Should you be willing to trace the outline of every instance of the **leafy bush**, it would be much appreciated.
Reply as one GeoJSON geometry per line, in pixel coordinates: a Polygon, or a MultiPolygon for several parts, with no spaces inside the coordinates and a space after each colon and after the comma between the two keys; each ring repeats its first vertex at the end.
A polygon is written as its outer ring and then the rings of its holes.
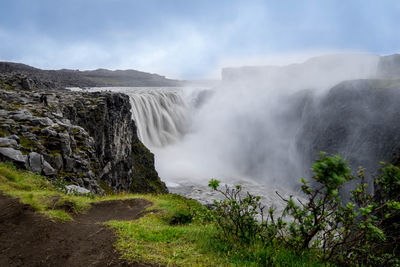
{"type": "Polygon", "coordinates": [[[249,244],[261,241],[265,246],[283,245],[301,254],[312,250],[316,252],[323,261],[330,261],[342,265],[367,264],[399,265],[398,255],[399,233],[400,227],[393,227],[393,221],[399,221],[400,215],[399,189],[400,185],[400,169],[390,164],[385,165],[380,176],[375,182],[380,188],[378,197],[368,193],[364,175],[364,169],[360,167],[356,178],[352,175],[348,164],[338,155],[331,156],[321,153],[321,157],[315,163],[312,169],[314,182],[310,184],[305,179],[301,179],[302,185],[301,189],[307,200],[281,198],[286,204],[284,211],[279,217],[275,218],[273,209],[270,209],[265,219],[264,212],[265,207],[261,205],[259,197],[247,193],[243,196],[240,185],[232,189],[226,186],[224,190],[219,189],[219,181],[212,179],[209,186],[224,195],[225,199],[215,203],[214,218],[224,237],[233,241],[238,241],[249,244]],[[359,183],[351,193],[350,201],[346,203],[342,200],[339,193],[343,185],[354,179],[358,179],[359,183]]]}
{"type": "Polygon", "coordinates": [[[212,179],[209,184],[210,187],[224,195],[225,199],[219,202],[215,202],[215,219],[222,232],[224,237],[233,239],[233,241],[237,241],[248,244],[261,237],[261,229],[257,220],[257,215],[263,216],[263,208],[261,205],[259,196],[253,196],[247,192],[246,196],[242,197],[241,192],[243,188],[239,185],[232,189],[225,185],[225,190],[218,189],[219,185],[219,181],[212,179]]]}
{"type": "Polygon", "coordinates": [[[382,163],[383,167],[378,178],[375,182],[375,191],[374,200],[380,208],[375,212],[375,216],[382,219],[381,227],[384,232],[386,237],[386,241],[381,248],[385,251],[394,254],[400,259],[400,167],[387,163],[382,163]]]}

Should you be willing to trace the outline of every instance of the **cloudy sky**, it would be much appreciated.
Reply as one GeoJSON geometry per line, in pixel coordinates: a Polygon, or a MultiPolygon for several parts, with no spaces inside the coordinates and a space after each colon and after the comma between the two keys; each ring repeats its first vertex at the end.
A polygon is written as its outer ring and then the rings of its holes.
{"type": "Polygon", "coordinates": [[[20,62],[46,69],[70,68],[75,69],[94,69],[98,68],[121,69],[129,68],[162,74],[172,78],[198,79],[203,78],[218,78],[219,69],[223,66],[282,63],[301,61],[310,56],[331,52],[352,51],[385,54],[400,52],[400,1],[396,0],[300,0],[177,0],[1,0],[0,33],[0,60],[20,62]]]}

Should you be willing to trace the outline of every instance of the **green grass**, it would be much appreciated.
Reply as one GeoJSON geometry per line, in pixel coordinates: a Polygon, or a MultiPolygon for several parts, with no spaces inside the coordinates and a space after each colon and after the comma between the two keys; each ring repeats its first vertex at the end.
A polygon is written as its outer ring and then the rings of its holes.
{"type": "Polygon", "coordinates": [[[54,185],[49,182],[46,178],[34,173],[18,170],[10,164],[1,162],[0,165],[0,189],[4,194],[19,198],[22,203],[31,205],[37,211],[46,215],[52,219],[57,219],[65,221],[68,220],[72,220],[71,214],[61,209],[57,209],[58,205],[63,203],[65,201],[69,201],[73,203],[73,208],[76,213],[83,212],[89,208],[89,203],[93,201],[93,200],[87,197],[81,196],[67,195],[56,189],[54,185]],[[58,199],[55,204],[54,199],[58,199]]]}
{"type": "Polygon", "coordinates": [[[84,212],[89,208],[91,202],[109,200],[140,198],[150,200],[154,204],[147,209],[147,214],[138,220],[128,221],[112,221],[105,223],[114,230],[117,236],[116,247],[126,261],[159,264],[169,266],[323,266],[314,255],[306,255],[298,256],[288,249],[278,246],[264,247],[259,244],[248,247],[219,239],[217,227],[212,223],[204,222],[199,215],[194,216],[191,222],[184,224],[171,224],[175,219],[183,214],[198,214],[206,209],[195,201],[173,194],[154,195],[150,194],[130,194],[124,193],[116,195],[98,196],[80,196],[66,195],[60,191],[44,177],[30,172],[18,170],[10,164],[0,162],[0,190],[5,194],[19,198],[21,202],[30,205],[53,220],[67,221],[72,219],[71,214],[56,207],[66,201],[72,201],[75,213],[84,212]],[[51,202],[56,196],[58,200],[56,204],[51,202]]]}
{"type": "Polygon", "coordinates": [[[181,211],[196,210],[204,210],[197,202],[175,195],[168,194],[166,195],[147,195],[137,196],[151,201],[155,204],[148,209],[149,213],[145,216],[135,221],[112,221],[107,224],[114,228],[119,238],[116,244],[117,249],[122,252],[122,257],[129,261],[137,261],[170,266],[324,266],[317,259],[315,255],[297,255],[293,252],[283,247],[277,246],[265,247],[259,244],[249,247],[229,242],[220,238],[217,229],[213,223],[206,223],[202,220],[195,220],[187,224],[171,225],[171,219],[181,211]],[[150,212],[155,210],[159,212],[150,212]]]}
{"type": "Polygon", "coordinates": [[[201,249],[200,241],[205,239],[215,232],[214,226],[210,224],[201,224],[197,222],[183,225],[170,225],[171,218],[180,211],[187,210],[189,205],[193,209],[201,207],[198,203],[176,195],[167,194],[165,195],[142,195],[137,197],[148,199],[155,204],[148,209],[149,214],[135,221],[112,221],[107,224],[115,229],[119,237],[116,246],[122,253],[122,257],[129,261],[135,261],[148,262],[156,264],[186,266],[208,266],[229,265],[229,262],[222,258],[217,257],[213,252],[201,249]]]}

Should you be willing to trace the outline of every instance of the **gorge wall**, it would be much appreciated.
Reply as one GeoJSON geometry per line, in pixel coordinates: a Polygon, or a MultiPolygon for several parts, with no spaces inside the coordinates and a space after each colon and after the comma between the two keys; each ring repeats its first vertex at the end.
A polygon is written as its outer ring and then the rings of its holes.
{"type": "Polygon", "coordinates": [[[131,105],[128,97],[122,94],[102,92],[92,93],[33,89],[32,84],[28,85],[24,82],[27,78],[30,84],[35,82],[21,74],[3,74],[0,84],[0,161],[13,161],[16,166],[28,168],[47,176],[61,179],[73,184],[84,187],[95,193],[101,193],[108,190],[118,191],[151,192],[167,192],[165,184],[161,182],[154,167],[154,156],[141,142],[137,135],[137,130],[131,114],[131,105]]]}
{"type": "Polygon", "coordinates": [[[240,102],[249,101],[248,106],[240,110],[235,103],[236,120],[236,126],[241,124],[240,118],[244,116],[243,128],[246,134],[251,134],[251,138],[242,138],[238,144],[240,151],[249,151],[250,156],[240,157],[239,163],[246,167],[244,174],[252,176],[255,171],[260,170],[256,174],[261,181],[267,182],[272,179],[267,176],[273,172],[273,180],[293,182],[301,177],[310,177],[312,164],[318,157],[318,152],[323,151],[333,154],[339,154],[347,160],[355,171],[359,165],[365,168],[369,176],[375,176],[380,167],[379,161],[392,161],[400,150],[400,109],[398,104],[400,100],[400,55],[381,56],[360,54],[348,55],[344,54],[313,58],[302,63],[285,66],[274,66],[227,68],[222,71],[223,83],[226,89],[224,95],[241,96],[240,102]],[[251,108],[259,104],[258,109],[251,108]],[[249,126],[249,119],[254,125],[249,126]],[[253,160],[251,155],[256,155],[253,160]]]}
{"type": "Polygon", "coordinates": [[[302,159],[303,169],[307,170],[318,156],[318,151],[323,151],[333,154],[339,154],[347,160],[354,169],[362,165],[370,175],[375,175],[380,166],[379,161],[391,161],[395,152],[400,149],[400,108],[398,104],[400,100],[400,80],[386,80],[364,79],[343,82],[332,88],[325,96],[309,98],[302,109],[301,118],[302,123],[297,132],[296,143],[300,154],[303,155],[302,159]]]}

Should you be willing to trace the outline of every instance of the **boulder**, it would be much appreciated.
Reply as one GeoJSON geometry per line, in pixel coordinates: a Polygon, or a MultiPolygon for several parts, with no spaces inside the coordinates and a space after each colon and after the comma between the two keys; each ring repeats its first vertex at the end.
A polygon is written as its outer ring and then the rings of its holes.
{"type": "Polygon", "coordinates": [[[8,132],[11,130],[11,126],[7,124],[2,124],[1,129],[2,129],[8,132]]]}
{"type": "Polygon", "coordinates": [[[25,77],[21,79],[21,85],[22,89],[27,90],[31,90],[32,88],[32,80],[28,78],[25,77]]]}
{"type": "Polygon", "coordinates": [[[56,171],[55,170],[47,161],[43,160],[42,163],[42,170],[44,175],[48,176],[52,176],[56,174],[56,171]]]}
{"type": "Polygon", "coordinates": [[[47,127],[45,128],[40,131],[41,133],[41,134],[49,136],[53,136],[53,137],[57,136],[57,132],[53,129],[51,127],[47,127]]]}
{"type": "Polygon", "coordinates": [[[53,165],[56,169],[60,170],[63,166],[63,160],[61,155],[57,155],[53,157],[51,161],[52,167],[53,165]]]}
{"type": "Polygon", "coordinates": [[[27,110],[20,110],[16,112],[10,117],[13,119],[17,121],[22,121],[31,120],[33,117],[31,113],[27,110]]]}
{"type": "Polygon", "coordinates": [[[13,119],[17,121],[22,121],[31,120],[33,117],[31,115],[25,114],[16,114],[12,116],[12,120],[13,119]]]}
{"type": "Polygon", "coordinates": [[[16,135],[11,135],[6,138],[11,139],[12,139],[18,142],[19,143],[20,142],[20,138],[16,135]]]}
{"type": "Polygon", "coordinates": [[[50,126],[54,124],[54,123],[51,119],[43,117],[33,117],[31,120],[32,125],[39,126],[39,125],[42,126],[50,126]]]}
{"type": "Polygon", "coordinates": [[[31,152],[29,155],[29,165],[32,171],[40,173],[42,172],[42,156],[39,154],[35,152],[31,152]]]}
{"type": "Polygon", "coordinates": [[[11,139],[7,138],[0,138],[0,147],[10,147],[15,149],[19,149],[19,146],[16,140],[11,139]]]}
{"type": "Polygon", "coordinates": [[[86,194],[91,192],[87,189],[76,185],[68,185],[66,186],[67,192],[68,194],[77,193],[86,194]]]}
{"type": "Polygon", "coordinates": [[[7,116],[9,112],[7,110],[1,109],[0,110],[0,117],[6,117],[7,116]]]}
{"type": "Polygon", "coordinates": [[[25,168],[26,164],[26,160],[21,151],[17,150],[13,148],[5,147],[0,147],[0,160],[3,161],[10,161],[17,165],[17,166],[25,168]]]}

